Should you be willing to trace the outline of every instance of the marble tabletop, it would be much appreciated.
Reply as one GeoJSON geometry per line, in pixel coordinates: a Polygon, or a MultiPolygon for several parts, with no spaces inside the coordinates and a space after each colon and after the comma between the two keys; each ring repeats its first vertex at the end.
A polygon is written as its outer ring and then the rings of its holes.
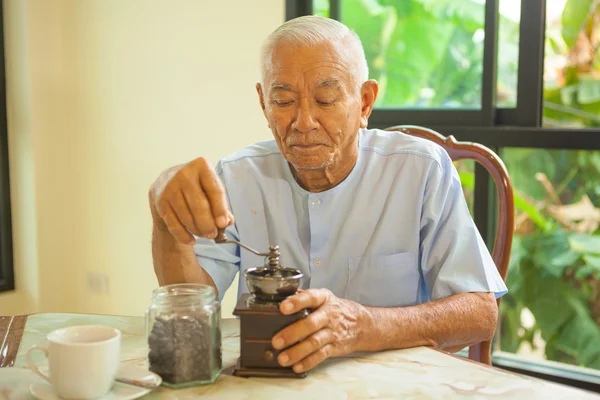
{"type": "MultiPolygon", "coordinates": [[[[143,397],[150,399],[179,399],[200,397],[204,399],[328,399],[504,399],[600,399],[598,395],[572,388],[528,377],[506,372],[425,347],[365,354],[357,354],[329,360],[310,372],[306,379],[240,378],[232,376],[230,371],[239,354],[239,322],[235,319],[223,319],[222,324],[223,346],[223,372],[216,382],[211,385],[175,390],[162,387],[143,397]]],[[[0,400],[34,400],[29,391],[29,385],[42,381],[28,369],[24,356],[27,350],[35,344],[45,344],[48,332],[61,327],[88,324],[108,325],[120,329],[122,333],[122,363],[147,366],[147,348],[144,336],[144,319],[137,317],[123,317],[68,314],[37,314],[22,319],[5,317],[0,322],[0,366],[2,361],[11,367],[0,368],[0,400]],[[11,340],[14,350],[13,359],[7,363],[11,340]]],[[[44,359],[38,358],[38,362],[43,365],[44,359]]]]}

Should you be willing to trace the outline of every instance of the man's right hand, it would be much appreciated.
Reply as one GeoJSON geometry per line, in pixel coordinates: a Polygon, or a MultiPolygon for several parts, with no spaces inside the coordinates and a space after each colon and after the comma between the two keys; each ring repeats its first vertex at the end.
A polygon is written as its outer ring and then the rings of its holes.
{"type": "Polygon", "coordinates": [[[152,185],[149,192],[150,205],[154,224],[158,228],[169,231],[178,242],[191,245],[195,243],[194,235],[206,238],[213,239],[217,233],[217,227],[225,228],[234,222],[233,215],[229,212],[226,195],[222,185],[214,170],[204,158],[198,158],[188,163],[173,167],[163,172],[152,185]]]}

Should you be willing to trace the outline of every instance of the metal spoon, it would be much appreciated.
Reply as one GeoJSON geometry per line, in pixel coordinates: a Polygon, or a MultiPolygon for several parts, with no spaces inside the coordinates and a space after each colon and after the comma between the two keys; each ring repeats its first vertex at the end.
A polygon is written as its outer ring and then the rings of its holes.
{"type": "Polygon", "coordinates": [[[120,377],[116,377],[115,381],[126,384],[144,388],[152,390],[155,389],[160,386],[161,382],[156,382],[158,381],[154,380],[150,382],[145,382],[141,380],[133,380],[125,378],[120,377]]]}

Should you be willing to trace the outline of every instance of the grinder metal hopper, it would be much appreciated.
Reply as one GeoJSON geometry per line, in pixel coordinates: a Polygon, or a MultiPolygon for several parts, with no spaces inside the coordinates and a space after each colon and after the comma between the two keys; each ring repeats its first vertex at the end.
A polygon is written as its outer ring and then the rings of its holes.
{"type": "Polygon", "coordinates": [[[237,241],[228,239],[223,229],[219,229],[215,242],[220,244],[227,243],[233,243],[257,255],[266,257],[265,264],[263,267],[255,267],[247,269],[243,272],[246,282],[249,291],[253,297],[254,301],[258,303],[265,303],[280,302],[287,297],[296,293],[303,275],[298,269],[284,267],[279,264],[280,254],[278,246],[269,246],[269,253],[261,253],[237,241]]]}

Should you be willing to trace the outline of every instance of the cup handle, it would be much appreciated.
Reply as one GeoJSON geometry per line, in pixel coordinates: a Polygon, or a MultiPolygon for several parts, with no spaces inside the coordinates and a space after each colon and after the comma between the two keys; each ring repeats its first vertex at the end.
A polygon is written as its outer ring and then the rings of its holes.
{"type": "Polygon", "coordinates": [[[42,346],[35,345],[31,348],[30,348],[26,354],[26,358],[28,366],[32,369],[32,371],[42,378],[48,382],[50,382],[48,376],[40,372],[38,366],[34,364],[32,360],[31,359],[31,353],[36,350],[42,351],[45,355],[46,358],[48,358],[48,350],[46,347],[42,346]]]}

